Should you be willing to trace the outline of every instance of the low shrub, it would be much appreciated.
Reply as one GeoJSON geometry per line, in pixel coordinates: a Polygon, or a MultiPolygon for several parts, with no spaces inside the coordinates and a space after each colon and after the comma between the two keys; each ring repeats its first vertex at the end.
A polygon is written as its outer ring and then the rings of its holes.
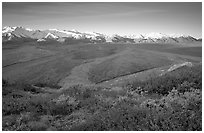
{"type": "Polygon", "coordinates": [[[2,87],[5,87],[9,85],[8,81],[4,79],[2,79],[2,87]]]}
{"type": "Polygon", "coordinates": [[[157,78],[157,79],[140,82],[136,82],[120,90],[102,87],[77,85],[69,88],[60,92],[51,94],[47,93],[31,93],[33,88],[25,88],[32,86],[27,86],[24,84],[21,89],[19,84],[16,88],[15,84],[9,84],[3,87],[2,114],[2,126],[3,130],[33,130],[37,131],[52,130],[80,130],[84,131],[88,130],[90,131],[94,130],[105,131],[127,131],[135,130],[150,131],[154,130],[159,131],[187,131],[185,130],[193,131],[202,131],[202,82],[201,78],[200,67],[196,68],[185,68],[157,78]]]}
{"type": "Polygon", "coordinates": [[[30,121],[28,124],[29,128],[33,131],[45,131],[48,127],[48,125],[42,122],[38,121],[30,121]]]}
{"type": "Polygon", "coordinates": [[[185,67],[181,69],[176,70],[172,72],[162,76],[154,78],[155,79],[150,79],[146,81],[137,81],[132,83],[126,86],[131,86],[132,89],[137,89],[138,87],[142,88],[143,91],[147,91],[150,94],[159,94],[166,95],[174,88],[180,86],[180,88],[178,88],[179,92],[184,92],[188,90],[187,88],[194,87],[192,88],[201,89],[202,87],[202,69],[201,65],[196,65],[198,66],[190,67],[185,67]],[[187,83],[187,85],[183,85],[186,83],[187,83]]]}

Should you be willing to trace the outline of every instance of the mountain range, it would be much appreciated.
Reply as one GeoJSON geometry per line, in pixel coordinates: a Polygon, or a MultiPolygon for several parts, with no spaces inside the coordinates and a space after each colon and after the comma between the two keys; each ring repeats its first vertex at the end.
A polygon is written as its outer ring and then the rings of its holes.
{"type": "Polygon", "coordinates": [[[28,28],[20,27],[13,27],[7,26],[2,29],[2,40],[3,42],[14,41],[31,40],[39,42],[52,41],[56,41],[62,43],[78,43],[82,42],[89,43],[118,43],[187,43],[200,42],[203,40],[200,38],[198,39],[193,37],[189,35],[185,35],[173,34],[169,35],[161,33],[152,33],[143,35],[141,34],[133,35],[129,35],[123,36],[115,34],[111,35],[107,35],[95,32],[80,32],[76,30],[60,30],[56,29],[40,30],[33,30],[28,28]]]}

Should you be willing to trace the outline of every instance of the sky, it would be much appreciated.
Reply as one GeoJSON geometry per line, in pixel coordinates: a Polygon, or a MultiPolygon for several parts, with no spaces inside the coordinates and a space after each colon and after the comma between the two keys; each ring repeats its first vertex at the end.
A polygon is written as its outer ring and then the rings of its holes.
{"type": "Polygon", "coordinates": [[[99,3],[92,3],[88,2],[82,3],[77,2],[77,3],[66,2],[35,3],[27,2],[29,3],[21,2],[16,3],[6,2],[2,2],[2,26],[22,26],[27,28],[36,29],[53,29],[68,30],[75,29],[82,32],[91,31],[109,34],[129,35],[132,34],[145,34],[154,32],[158,33],[173,34],[173,33],[180,34],[191,35],[198,38],[202,36],[202,2],[194,2],[188,3],[184,2],[178,3],[168,2],[162,3],[154,2],[156,3],[144,2],[146,3],[130,2],[124,3],[120,2],[114,3],[115,2],[99,3]]]}

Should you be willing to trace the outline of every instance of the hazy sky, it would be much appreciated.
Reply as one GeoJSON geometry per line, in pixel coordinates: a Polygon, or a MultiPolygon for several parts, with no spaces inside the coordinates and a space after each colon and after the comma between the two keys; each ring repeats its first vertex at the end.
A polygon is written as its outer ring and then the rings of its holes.
{"type": "Polygon", "coordinates": [[[81,31],[94,31],[108,34],[117,33],[121,35],[130,34],[137,34],[139,33],[144,34],[152,32],[157,32],[169,34],[172,33],[188,34],[198,38],[202,36],[202,2],[196,3],[139,3],[135,2],[131,3],[21,3],[7,3],[3,2],[2,7],[2,16],[3,26],[21,26],[36,29],[46,29],[55,28],[63,30],[63,29],[67,30],[74,29],[81,31]]]}

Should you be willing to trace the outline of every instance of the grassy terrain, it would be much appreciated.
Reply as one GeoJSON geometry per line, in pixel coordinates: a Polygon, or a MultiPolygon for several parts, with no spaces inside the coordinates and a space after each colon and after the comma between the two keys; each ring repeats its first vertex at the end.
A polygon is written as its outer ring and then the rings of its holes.
{"type": "Polygon", "coordinates": [[[186,55],[198,57],[202,57],[202,46],[200,45],[195,46],[191,45],[191,46],[182,45],[164,44],[166,45],[162,44],[141,44],[137,46],[138,48],[143,49],[163,52],[172,53],[184,55],[186,55]]]}
{"type": "Polygon", "coordinates": [[[192,67],[184,67],[162,76],[161,77],[141,82],[136,81],[128,84],[123,89],[115,91],[110,88],[106,88],[99,86],[89,86],[77,85],[73,86],[68,89],[49,93],[42,89],[34,87],[28,84],[11,84],[5,80],[3,80],[2,93],[2,128],[4,131],[8,130],[12,131],[33,130],[65,131],[69,130],[73,131],[80,130],[84,131],[88,130],[111,131],[133,131],[131,130],[140,131],[180,131],[202,131],[202,65],[197,65],[192,67]]]}
{"type": "Polygon", "coordinates": [[[166,49],[165,51],[167,52],[179,54],[183,55],[187,55],[199,57],[202,57],[202,47],[181,47],[183,48],[178,48],[166,49]]]}
{"type": "MultiPolygon", "coordinates": [[[[51,45],[42,44],[29,45],[24,45],[17,47],[14,44],[14,47],[10,49],[3,49],[3,77],[11,82],[27,82],[31,83],[42,82],[52,82],[56,83],[60,80],[66,77],[74,67],[83,63],[87,60],[94,59],[100,57],[108,56],[123,50],[123,46],[121,47],[117,47],[114,45],[101,46],[99,45],[85,45],[87,44],[81,45],[79,44],[75,45],[49,44],[51,45]]],[[[9,47],[8,45],[3,47],[9,47]]]]}
{"type": "MultiPolygon", "coordinates": [[[[25,82],[34,84],[39,82],[52,83],[58,83],[70,75],[75,67],[86,63],[90,63],[95,64],[90,66],[90,71],[85,73],[84,75],[88,75],[90,81],[97,83],[106,80],[113,78],[118,76],[125,75],[144,70],[165,65],[167,65],[173,61],[169,59],[169,54],[174,54],[175,48],[179,52],[184,56],[188,55],[191,60],[201,60],[199,48],[183,47],[177,45],[147,44],[134,44],[136,45],[128,44],[77,44],[67,45],[53,42],[45,43],[24,42],[18,43],[13,42],[10,44],[3,44],[2,48],[2,59],[3,67],[2,71],[3,75],[2,76],[10,82],[25,82]],[[100,58],[103,58],[102,62],[95,61],[100,58]]],[[[83,70],[83,66],[81,66],[81,70],[83,70]]],[[[81,75],[73,75],[76,77],[81,75]]]]}
{"type": "Polygon", "coordinates": [[[89,72],[89,80],[94,82],[97,83],[111,79],[116,77],[138,72],[150,69],[167,65],[173,63],[165,54],[155,53],[143,50],[134,49],[134,50],[129,51],[126,53],[122,55],[114,57],[115,58],[108,59],[94,66],[93,67],[89,72]]]}

